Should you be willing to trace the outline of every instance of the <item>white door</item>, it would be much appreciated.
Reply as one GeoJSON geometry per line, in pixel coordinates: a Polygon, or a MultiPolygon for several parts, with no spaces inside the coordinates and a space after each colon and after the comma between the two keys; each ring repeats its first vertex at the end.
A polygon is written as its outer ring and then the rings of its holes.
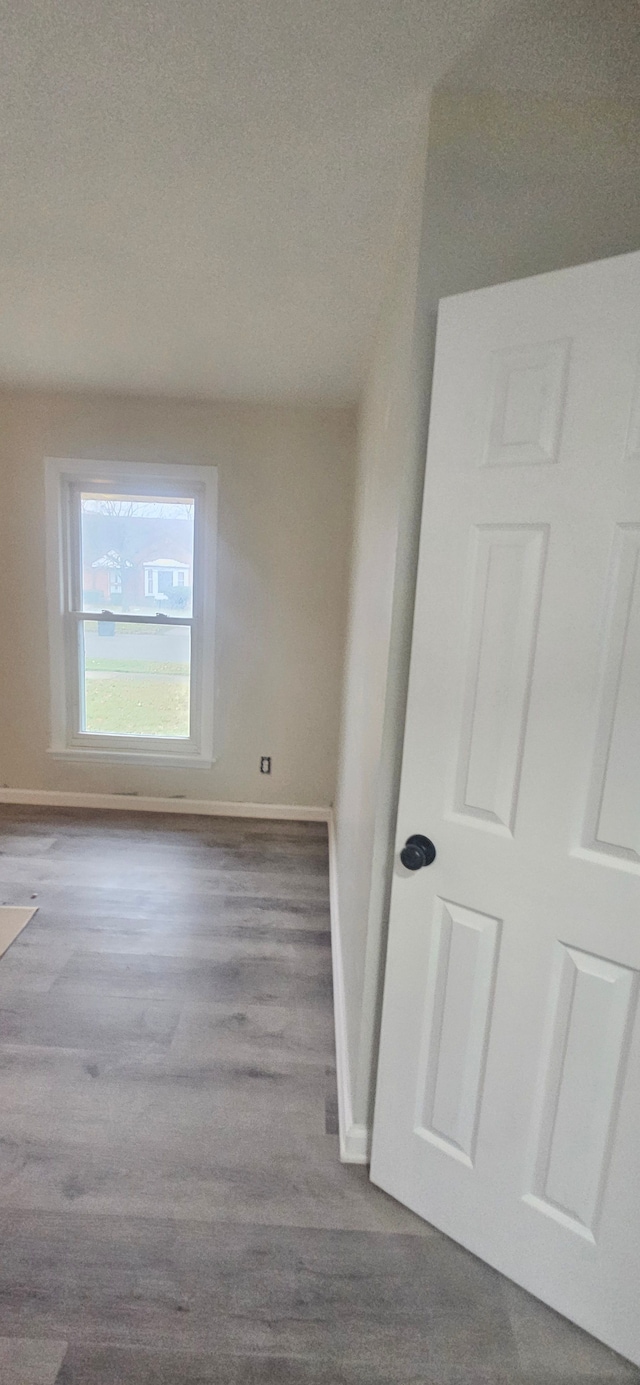
{"type": "Polygon", "coordinates": [[[640,640],[640,253],[446,299],[440,309],[392,902],[371,1172],[375,1182],[488,1262],[624,1354],[640,1363],[640,640]],[[417,832],[433,840],[438,854],[430,866],[407,871],[398,860],[405,839],[417,832]]]}

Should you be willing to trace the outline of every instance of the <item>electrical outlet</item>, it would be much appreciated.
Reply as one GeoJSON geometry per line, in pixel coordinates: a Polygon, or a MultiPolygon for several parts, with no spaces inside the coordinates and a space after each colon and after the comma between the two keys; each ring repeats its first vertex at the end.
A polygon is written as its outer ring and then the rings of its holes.
{"type": "Polygon", "coordinates": [[[261,774],[271,774],[271,756],[262,756],[260,760],[260,770],[261,774]]]}

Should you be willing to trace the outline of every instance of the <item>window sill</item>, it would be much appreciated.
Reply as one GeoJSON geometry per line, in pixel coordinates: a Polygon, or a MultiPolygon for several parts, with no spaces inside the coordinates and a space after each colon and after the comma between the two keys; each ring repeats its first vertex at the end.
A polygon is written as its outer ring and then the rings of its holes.
{"type": "Polygon", "coordinates": [[[212,758],[193,754],[165,753],[159,752],[100,749],[93,747],[76,747],[58,748],[50,747],[47,752],[52,759],[79,763],[89,761],[127,765],[172,768],[212,769],[214,762],[212,758]]]}

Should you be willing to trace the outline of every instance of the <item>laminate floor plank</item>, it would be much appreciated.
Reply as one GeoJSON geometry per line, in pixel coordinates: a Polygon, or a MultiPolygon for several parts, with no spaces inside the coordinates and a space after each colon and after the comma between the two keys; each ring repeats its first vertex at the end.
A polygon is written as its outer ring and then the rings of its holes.
{"type": "MultiPolygon", "coordinates": [[[[558,1375],[537,1372],[516,1378],[508,1369],[503,1371],[478,1366],[446,1368],[442,1364],[413,1368],[402,1364],[362,1365],[352,1361],[332,1362],[317,1358],[308,1360],[292,1357],[186,1355],[182,1353],[156,1352],[108,1347],[93,1349],[81,1346],[70,1349],[57,1385],[120,1385],[124,1382],[135,1381],[137,1385],[513,1385],[517,1378],[518,1385],[558,1385],[558,1375]]],[[[620,1376],[597,1375],[593,1385],[619,1385],[620,1376]]],[[[562,1376],[562,1385],[585,1385],[585,1376],[562,1376]]]]}
{"type": "Polygon", "coordinates": [[[319,1356],[335,1362],[345,1359],[378,1365],[382,1362],[476,1360],[481,1364],[518,1363],[498,1276],[441,1237],[197,1222],[4,1211],[0,1212],[0,1237],[6,1250],[0,1265],[0,1329],[10,1336],[17,1319],[38,1334],[56,1336],[63,1321],[69,1338],[86,1342],[98,1337],[114,1344],[213,1352],[319,1356]]]}
{"type": "Polygon", "coordinates": [[[0,962],[0,1385],[295,1385],[596,1385],[640,1379],[631,1367],[514,1287],[368,1183],[367,1170],[339,1164],[328,898],[327,834],[325,825],[6,807],[0,807],[0,903],[37,905],[39,911],[0,962]]]}
{"type": "Polygon", "coordinates": [[[34,996],[30,990],[13,987],[2,996],[0,1007],[0,1042],[42,1044],[58,1047],[120,1047],[124,1044],[141,1041],[169,1045],[180,1016],[180,1004],[165,1000],[141,1000],[136,997],[76,993],[53,995],[50,989],[46,994],[34,996]]]}
{"type": "Polygon", "coordinates": [[[32,1339],[6,1338],[0,1337],[0,1380],[3,1385],[55,1385],[60,1378],[59,1372],[66,1354],[68,1345],[66,1341],[51,1340],[44,1338],[32,1339]]]}
{"type": "MultiPolygon", "coordinates": [[[[285,933],[309,933],[315,941],[323,936],[325,946],[330,946],[330,921],[328,909],[293,910],[289,907],[274,908],[254,901],[235,909],[226,898],[207,899],[205,908],[176,907],[167,911],[160,901],[135,902],[127,914],[124,900],[107,900],[97,897],[75,901],[70,890],[68,904],[59,908],[46,901],[42,902],[24,937],[20,934],[21,944],[26,946],[41,939],[66,941],[75,948],[87,950],[118,950],[118,938],[124,939],[123,951],[146,937],[162,947],[172,943],[179,949],[188,938],[214,939],[219,936],[243,937],[269,940],[280,935],[279,940],[286,943],[285,933]]],[[[293,940],[305,945],[305,941],[299,936],[293,940]]]]}
{"type": "Polygon", "coordinates": [[[267,949],[258,948],[248,956],[239,943],[230,948],[220,945],[216,960],[189,957],[161,956],[151,954],[75,953],[52,983],[51,996],[56,998],[95,997],[134,998],[141,1000],[174,1000],[178,1003],[210,998],[214,1002],[240,1003],[248,995],[258,1003],[279,1005],[294,1000],[307,1005],[330,1009],[332,1002],[331,976],[326,967],[312,967],[308,950],[296,958],[282,948],[276,956],[270,955],[267,949]]]}

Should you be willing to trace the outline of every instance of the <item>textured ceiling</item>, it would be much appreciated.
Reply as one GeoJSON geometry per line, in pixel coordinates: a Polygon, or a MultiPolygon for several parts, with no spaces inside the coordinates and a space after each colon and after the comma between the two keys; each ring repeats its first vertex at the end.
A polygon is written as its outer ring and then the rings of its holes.
{"type": "Polygon", "coordinates": [[[0,383],[109,388],[252,399],[343,401],[358,395],[398,212],[427,93],[495,13],[502,0],[62,0],[0,0],[0,383]]]}
{"type": "Polygon", "coordinates": [[[570,99],[585,103],[603,100],[627,104],[637,110],[640,90],[640,4],[635,0],[531,0],[524,4],[512,5],[484,28],[476,44],[466,48],[457,63],[449,67],[445,83],[449,89],[516,91],[544,98],[570,99]]]}

